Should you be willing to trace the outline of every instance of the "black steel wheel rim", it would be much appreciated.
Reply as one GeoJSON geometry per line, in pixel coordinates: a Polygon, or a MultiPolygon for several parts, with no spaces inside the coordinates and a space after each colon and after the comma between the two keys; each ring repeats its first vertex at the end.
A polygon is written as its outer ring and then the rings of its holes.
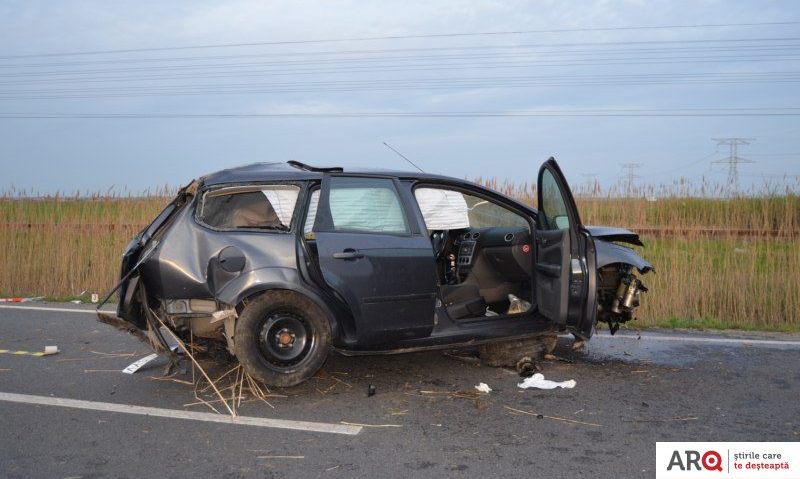
{"type": "Polygon", "coordinates": [[[284,371],[297,366],[309,357],[311,352],[316,346],[316,340],[313,329],[306,319],[301,315],[286,311],[272,313],[265,317],[259,329],[258,338],[259,351],[269,367],[275,370],[284,371]]]}

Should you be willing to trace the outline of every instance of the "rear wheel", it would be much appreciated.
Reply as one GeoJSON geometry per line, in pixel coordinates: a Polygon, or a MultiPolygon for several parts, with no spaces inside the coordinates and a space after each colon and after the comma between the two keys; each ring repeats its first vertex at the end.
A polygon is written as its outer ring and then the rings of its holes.
{"type": "Polygon", "coordinates": [[[247,372],[254,378],[272,386],[285,387],[296,385],[311,377],[324,363],[329,353],[331,340],[331,330],[330,325],[323,311],[312,301],[301,294],[290,291],[270,291],[259,296],[246,305],[236,323],[234,335],[236,356],[247,372]]]}

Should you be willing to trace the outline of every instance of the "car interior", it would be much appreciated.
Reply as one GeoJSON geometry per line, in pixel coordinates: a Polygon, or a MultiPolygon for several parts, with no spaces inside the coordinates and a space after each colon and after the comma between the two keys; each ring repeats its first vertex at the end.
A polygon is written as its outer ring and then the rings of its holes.
{"type": "Polygon", "coordinates": [[[417,187],[415,194],[429,232],[435,257],[440,296],[450,316],[455,319],[481,318],[526,312],[532,308],[532,253],[531,230],[526,218],[492,201],[459,191],[437,187],[417,187]]]}
{"type": "MultiPolygon", "coordinates": [[[[451,318],[460,320],[477,319],[523,313],[533,309],[532,271],[533,259],[531,228],[526,217],[490,200],[459,191],[438,186],[418,186],[414,193],[426,224],[433,249],[440,297],[451,318]]],[[[312,191],[304,229],[306,239],[313,238],[312,229],[319,199],[319,189],[312,191]]]]}

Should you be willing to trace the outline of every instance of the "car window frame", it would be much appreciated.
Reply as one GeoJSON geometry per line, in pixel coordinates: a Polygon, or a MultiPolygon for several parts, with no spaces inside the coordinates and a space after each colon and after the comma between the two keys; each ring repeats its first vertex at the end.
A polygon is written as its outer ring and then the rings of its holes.
{"type": "Polygon", "coordinates": [[[296,181],[258,181],[260,182],[230,183],[210,186],[201,188],[197,195],[192,216],[195,222],[200,226],[208,230],[216,232],[239,233],[282,234],[295,234],[299,211],[302,207],[301,202],[305,201],[305,183],[296,181]],[[267,186],[293,186],[298,188],[298,196],[292,214],[290,224],[286,230],[274,229],[252,228],[243,227],[221,228],[210,225],[204,222],[200,216],[207,193],[224,189],[269,187],[267,186]]]}
{"type": "MultiPolygon", "coordinates": [[[[318,191],[321,196],[321,181],[310,182],[305,189],[303,200],[302,213],[302,217],[298,219],[298,226],[297,230],[300,237],[309,240],[313,240],[313,229],[316,218],[315,217],[311,224],[311,230],[307,232],[305,231],[305,227],[308,220],[308,216],[310,211],[311,201],[314,193],[318,191]],[[307,237],[306,235],[311,235],[311,237],[307,237]]],[[[318,213],[318,204],[316,213],[318,213]]]]}

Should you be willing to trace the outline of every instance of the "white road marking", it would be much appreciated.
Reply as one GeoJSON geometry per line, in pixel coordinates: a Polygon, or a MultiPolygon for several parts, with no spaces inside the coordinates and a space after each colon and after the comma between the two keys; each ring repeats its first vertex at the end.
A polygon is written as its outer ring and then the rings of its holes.
{"type": "MultiPolygon", "coordinates": [[[[76,309],[68,308],[46,307],[24,306],[16,306],[0,305],[0,309],[7,309],[11,310],[15,309],[26,310],[45,311],[58,312],[81,313],[92,314],[96,314],[97,311],[94,309],[76,309]]],[[[105,312],[114,314],[116,312],[112,310],[101,310],[101,312],[105,312]]]]}
{"type": "MultiPolygon", "coordinates": [[[[759,339],[735,338],[699,337],[681,336],[654,335],[641,334],[641,340],[704,343],[764,346],[800,347],[800,341],[759,339]]],[[[597,334],[593,338],[611,339],[612,340],[619,339],[627,339],[638,340],[640,337],[626,334],[618,334],[614,336],[597,334]]]]}
{"type": "Polygon", "coordinates": [[[0,401],[28,404],[63,407],[88,410],[190,420],[229,424],[326,433],[350,435],[356,435],[361,432],[362,426],[357,426],[328,423],[286,420],[243,416],[232,417],[226,415],[149,407],[53,397],[19,394],[0,392],[0,401]]]}

